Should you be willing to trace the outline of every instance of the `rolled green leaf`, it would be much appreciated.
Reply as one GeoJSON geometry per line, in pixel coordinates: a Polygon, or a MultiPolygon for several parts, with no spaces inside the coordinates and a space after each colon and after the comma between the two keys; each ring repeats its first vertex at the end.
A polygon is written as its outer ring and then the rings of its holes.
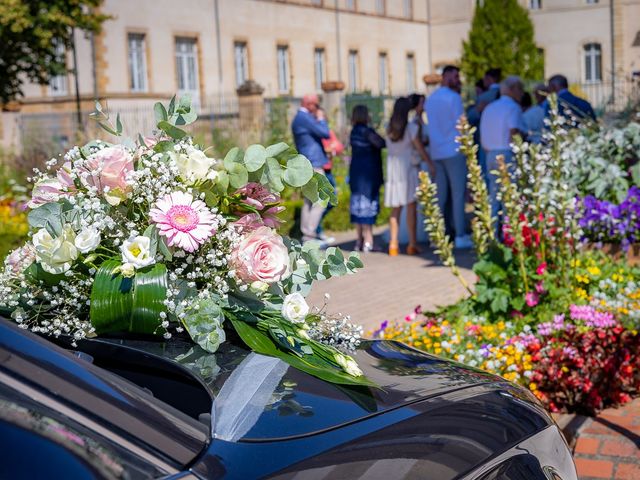
{"type": "Polygon", "coordinates": [[[103,263],[96,274],[91,292],[90,319],[98,334],[123,331],[137,333],[158,334],[161,322],[160,313],[165,310],[164,301],[166,297],[167,281],[167,271],[165,265],[158,264],[139,270],[133,278],[126,278],[113,271],[122,264],[118,259],[110,259],[103,263]]]}

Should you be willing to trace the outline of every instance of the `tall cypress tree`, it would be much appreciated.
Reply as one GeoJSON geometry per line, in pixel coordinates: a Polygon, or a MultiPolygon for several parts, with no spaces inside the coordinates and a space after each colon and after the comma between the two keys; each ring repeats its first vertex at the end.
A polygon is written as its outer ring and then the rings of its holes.
{"type": "Polygon", "coordinates": [[[504,75],[518,75],[525,79],[532,80],[541,79],[544,75],[544,60],[542,52],[535,43],[533,25],[526,9],[520,6],[517,0],[486,0],[477,2],[468,40],[463,42],[463,53],[461,63],[461,69],[467,79],[477,79],[482,77],[487,69],[495,67],[501,68],[504,75]]]}

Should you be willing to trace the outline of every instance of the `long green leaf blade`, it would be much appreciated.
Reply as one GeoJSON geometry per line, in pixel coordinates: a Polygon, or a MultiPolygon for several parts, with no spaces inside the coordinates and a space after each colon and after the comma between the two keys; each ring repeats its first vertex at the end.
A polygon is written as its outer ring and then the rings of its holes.
{"type": "Polygon", "coordinates": [[[94,279],[90,301],[90,319],[98,334],[108,332],[127,331],[130,325],[131,311],[133,300],[132,290],[133,286],[133,279],[127,279],[118,274],[112,274],[113,270],[120,265],[120,261],[115,259],[106,260],[99,268],[94,279]]]}
{"type": "Polygon", "coordinates": [[[167,270],[165,264],[155,264],[147,269],[138,271],[134,278],[133,299],[129,331],[137,333],[142,333],[157,334],[161,322],[160,313],[165,310],[164,301],[166,297],[167,283],[167,270]]]}
{"type": "Polygon", "coordinates": [[[259,330],[255,327],[243,321],[232,318],[230,318],[232,325],[240,337],[247,345],[252,350],[258,353],[275,357],[281,359],[299,370],[321,379],[332,383],[346,385],[355,385],[377,387],[375,383],[371,381],[364,376],[356,377],[350,375],[340,370],[329,362],[314,353],[313,355],[306,355],[302,358],[278,349],[272,340],[264,333],[259,330]]]}

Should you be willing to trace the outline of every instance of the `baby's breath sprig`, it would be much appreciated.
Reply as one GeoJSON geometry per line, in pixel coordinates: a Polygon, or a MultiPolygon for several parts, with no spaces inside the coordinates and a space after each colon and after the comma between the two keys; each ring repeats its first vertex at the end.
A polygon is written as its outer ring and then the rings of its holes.
{"type": "Polygon", "coordinates": [[[444,265],[449,267],[453,273],[467,291],[473,296],[474,293],[460,272],[456,264],[453,252],[453,246],[450,238],[446,233],[444,218],[438,204],[437,192],[437,188],[427,172],[420,172],[420,183],[416,192],[418,200],[422,206],[425,219],[425,228],[429,235],[430,240],[436,247],[435,252],[440,258],[444,265]]]}
{"type": "Polygon", "coordinates": [[[491,215],[491,209],[487,187],[483,177],[482,172],[477,160],[478,147],[474,140],[473,136],[476,128],[471,126],[465,116],[462,116],[457,124],[457,128],[460,135],[458,138],[460,145],[460,152],[465,155],[467,163],[468,173],[468,186],[473,198],[474,212],[474,217],[472,221],[472,237],[478,257],[485,253],[489,244],[495,241],[494,220],[491,215]]]}

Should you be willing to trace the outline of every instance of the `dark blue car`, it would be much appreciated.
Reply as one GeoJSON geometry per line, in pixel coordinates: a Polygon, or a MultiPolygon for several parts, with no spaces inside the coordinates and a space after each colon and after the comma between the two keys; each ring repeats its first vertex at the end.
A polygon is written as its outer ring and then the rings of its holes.
{"type": "Polygon", "coordinates": [[[285,480],[312,479],[466,479],[569,480],[577,478],[571,454],[557,426],[530,393],[498,377],[420,352],[397,342],[364,340],[355,356],[366,375],[380,385],[380,389],[341,387],[309,376],[276,359],[249,352],[232,338],[214,355],[205,352],[191,342],[175,338],[168,342],[139,338],[97,338],[80,342],[75,349],[62,337],[53,342],[23,330],[8,321],[0,320],[0,478],[50,479],[121,478],[239,479],[274,478],[285,480]]]}

